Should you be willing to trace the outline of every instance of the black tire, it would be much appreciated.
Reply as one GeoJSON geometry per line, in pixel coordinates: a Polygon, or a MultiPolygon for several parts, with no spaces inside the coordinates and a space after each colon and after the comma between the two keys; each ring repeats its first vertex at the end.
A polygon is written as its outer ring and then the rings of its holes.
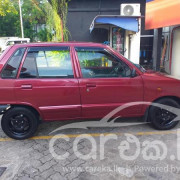
{"type": "Polygon", "coordinates": [[[16,107],[9,109],[3,116],[1,122],[1,124],[2,128],[6,135],[13,139],[20,140],[26,139],[32,137],[36,131],[38,126],[38,119],[37,115],[30,110],[26,108],[22,107],[16,107]]]}
{"type": "MultiPolygon", "coordinates": [[[[168,130],[173,128],[180,122],[178,121],[172,121],[178,116],[169,111],[155,106],[151,106],[149,111],[149,115],[152,126],[156,129],[161,130],[168,130]]],[[[180,110],[180,104],[176,101],[174,99],[168,98],[164,98],[154,102],[157,103],[170,106],[172,107],[179,108],[180,110]]]]}

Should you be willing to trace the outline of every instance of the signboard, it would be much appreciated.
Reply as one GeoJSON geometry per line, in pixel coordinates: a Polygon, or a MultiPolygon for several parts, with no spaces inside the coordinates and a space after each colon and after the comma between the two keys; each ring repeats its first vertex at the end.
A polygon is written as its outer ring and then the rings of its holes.
{"type": "Polygon", "coordinates": [[[145,24],[145,28],[146,30],[159,28],[169,26],[176,25],[180,24],[180,0],[146,0],[146,7],[145,24]]]}
{"type": "Polygon", "coordinates": [[[120,53],[124,55],[124,35],[125,33],[124,29],[119,28],[115,27],[112,29],[112,47],[120,53]]]}

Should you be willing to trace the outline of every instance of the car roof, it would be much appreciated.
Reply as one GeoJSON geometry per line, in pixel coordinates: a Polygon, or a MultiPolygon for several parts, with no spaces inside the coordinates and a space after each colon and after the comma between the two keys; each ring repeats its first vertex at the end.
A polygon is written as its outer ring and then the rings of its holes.
{"type": "Polygon", "coordinates": [[[106,48],[107,46],[107,45],[99,43],[87,42],[78,42],[74,41],[72,42],[44,42],[32,43],[18,44],[12,45],[15,47],[35,47],[39,46],[37,47],[41,46],[39,47],[50,46],[80,46],[93,47],[91,46],[106,48]]]}

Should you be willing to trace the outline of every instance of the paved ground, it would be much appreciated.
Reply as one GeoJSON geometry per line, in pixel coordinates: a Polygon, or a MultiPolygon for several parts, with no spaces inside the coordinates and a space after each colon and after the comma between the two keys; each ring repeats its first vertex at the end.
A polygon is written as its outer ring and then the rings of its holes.
{"type": "MultiPolygon", "coordinates": [[[[55,139],[54,150],[57,154],[62,155],[68,152],[69,157],[64,160],[59,160],[53,157],[49,150],[49,143],[52,137],[49,133],[58,127],[71,122],[53,122],[51,123],[45,123],[41,124],[35,137],[32,139],[21,141],[12,140],[7,138],[0,128],[0,172],[4,169],[4,173],[0,177],[0,179],[27,180],[31,179],[35,180],[37,179],[41,180],[45,179],[60,180],[66,179],[75,180],[96,180],[101,179],[105,180],[122,179],[150,179],[171,179],[169,180],[180,179],[180,161],[177,160],[177,151],[180,152],[177,146],[177,142],[180,141],[180,132],[177,130],[179,127],[170,131],[155,131],[148,125],[141,125],[113,128],[92,128],[83,130],[79,129],[68,129],[57,132],[55,134],[65,134],[69,137],[69,141],[63,140],[61,135],[59,139],[55,139]],[[76,138],[77,141],[77,136],[82,134],[91,134],[96,145],[97,150],[92,154],[93,158],[85,160],[77,157],[74,152],[78,152],[82,154],[81,157],[90,153],[92,149],[92,145],[87,138],[88,136],[83,135],[77,146],[78,150],[73,150],[76,138]],[[105,148],[104,158],[102,158],[102,145],[100,142],[103,135],[107,135],[111,133],[108,137],[112,138],[116,135],[117,139],[106,141],[104,150],[105,148]],[[137,152],[137,157],[127,160],[127,158],[133,157],[137,152]],[[128,137],[123,133],[131,133],[132,135],[128,137]],[[138,153],[138,141],[140,142],[140,150],[138,153]],[[133,143],[136,138],[139,140],[133,143]],[[155,149],[151,146],[155,144],[155,149]],[[167,156],[165,152],[167,146],[167,156]],[[128,141],[130,147],[128,148],[128,141]]],[[[131,123],[137,120],[126,120],[131,123]]]]}

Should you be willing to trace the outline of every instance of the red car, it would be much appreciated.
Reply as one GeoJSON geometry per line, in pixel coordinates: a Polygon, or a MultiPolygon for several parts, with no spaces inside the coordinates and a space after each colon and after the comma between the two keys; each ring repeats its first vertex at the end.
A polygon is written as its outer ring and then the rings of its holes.
{"type": "MultiPolygon", "coordinates": [[[[133,102],[155,102],[168,105],[175,107],[180,108],[180,81],[163,75],[159,73],[146,73],[143,69],[139,68],[109,47],[105,45],[93,43],[83,43],[72,42],[68,43],[38,43],[14,45],[6,50],[0,57],[0,111],[3,116],[1,122],[2,128],[9,137],[16,139],[25,139],[31,137],[35,132],[40,121],[83,119],[102,118],[114,109],[126,103],[133,102]]],[[[116,116],[133,117],[139,117],[146,114],[147,119],[152,123],[155,128],[163,130],[172,128],[179,122],[173,121],[174,114],[156,107],[140,104],[128,108],[116,114],[116,116]]]]}

